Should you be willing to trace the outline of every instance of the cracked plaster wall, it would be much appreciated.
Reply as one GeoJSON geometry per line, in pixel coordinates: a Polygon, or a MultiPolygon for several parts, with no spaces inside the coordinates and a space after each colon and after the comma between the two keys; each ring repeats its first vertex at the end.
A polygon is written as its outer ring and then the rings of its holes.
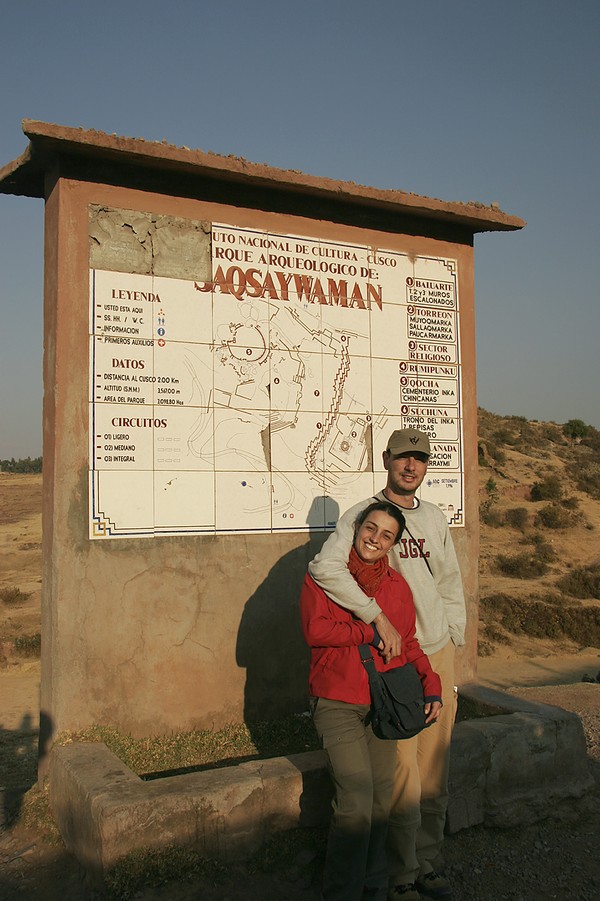
{"type": "Polygon", "coordinates": [[[195,220],[169,215],[157,215],[153,213],[89,205],[89,252],[90,268],[185,279],[207,280],[211,279],[210,222],[195,220]]]}

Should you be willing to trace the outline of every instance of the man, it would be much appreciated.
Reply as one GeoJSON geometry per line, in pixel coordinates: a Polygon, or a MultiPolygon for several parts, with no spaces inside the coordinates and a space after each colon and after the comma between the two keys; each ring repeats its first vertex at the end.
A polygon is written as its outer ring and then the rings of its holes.
{"type": "MultiPolygon", "coordinates": [[[[406,522],[405,534],[389,553],[390,564],[405,577],[412,590],[416,611],[417,635],[422,648],[428,655],[433,669],[441,678],[443,707],[437,722],[414,738],[398,742],[397,766],[388,834],[388,850],[390,874],[389,901],[418,901],[421,892],[429,898],[450,898],[452,893],[447,880],[434,869],[441,851],[448,797],[448,771],[451,734],[456,712],[454,665],[455,646],[463,645],[466,614],[460,571],[445,516],[437,506],[415,496],[425,476],[431,451],[427,433],[410,428],[393,432],[382,457],[387,476],[386,486],[375,498],[390,501],[402,509],[406,522]]],[[[387,661],[400,652],[400,637],[373,599],[364,594],[348,571],[347,563],[353,539],[355,518],[374,498],[368,498],[347,511],[339,520],[335,531],[309,566],[311,577],[333,600],[365,622],[374,626],[381,640],[379,648],[387,661]]]]}

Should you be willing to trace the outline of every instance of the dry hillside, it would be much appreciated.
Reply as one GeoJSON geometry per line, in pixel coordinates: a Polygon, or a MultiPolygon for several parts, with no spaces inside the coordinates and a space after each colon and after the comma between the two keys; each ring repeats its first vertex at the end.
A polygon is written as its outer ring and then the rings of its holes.
{"type": "MultiPolygon", "coordinates": [[[[521,417],[503,417],[479,410],[481,536],[480,555],[480,654],[501,656],[575,650],[587,646],[600,647],[600,432],[590,428],[587,436],[572,442],[564,435],[562,427],[552,423],[531,422],[521,417]]],[[[6,666],[21,665],[39,650],[41,575],[41,475],[0,473],[0,660],[6,666]]]]}
{"type": "Polygon", "coordinates": [[[501,417],[479,409],[480,548],[480,654],[539,653],[543,650],[576,650],[587,646],[600,647],[600,432],[588,426],[586,437],[570,440],[557,424],[529,421],[521,417],[501,417]]]}
{"type": "Polygon", "coordinates": [[[42,474],[22,474],[0,473],[0,663],[15,663],[28,657],[35,657],[39,647],[41,587],[41,524],[42,474]]]}

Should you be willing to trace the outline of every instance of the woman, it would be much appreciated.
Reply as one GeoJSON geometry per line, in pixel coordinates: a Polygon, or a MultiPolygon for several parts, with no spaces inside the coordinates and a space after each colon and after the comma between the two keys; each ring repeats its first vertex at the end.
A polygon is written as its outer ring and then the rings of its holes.
{"type": "MultiPolygon", "coordinates": [[[[380,640],[374,627],[354,618],[351,613],[335,604],[307,574],[303,587],[300,604],[304,636],[312,650],[309,683],[312,713],[317,731],[327,751],[335,792],[324,874],[323,897],[326,901],[361,901],[364,897],[384,901],[387,893],[387,872],[385,842],[395,764],[396,742],[376,738],[369,724],[370,694],[367,672],[360,658],[359,645],[367,643],[379,648],[380,640]]],[[[414,665],[424,686],[427,722],[437,719],[441,706],[441,683],[415,638],[415,612],[410,588],[402,576],[388,566],[387,551],[401,538],[405,519],[395,504],[375,502],[362,511],[355,524],[355,535],[348,566],[359,585],[380,607],[402,636],[402,653],[386,664],[380,654],[374,654],[376,669],[383,671],[409,662],[414,665]]]]}

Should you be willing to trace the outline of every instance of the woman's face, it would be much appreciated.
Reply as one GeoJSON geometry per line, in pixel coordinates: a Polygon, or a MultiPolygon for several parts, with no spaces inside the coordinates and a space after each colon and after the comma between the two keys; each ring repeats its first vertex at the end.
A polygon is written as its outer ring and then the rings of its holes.
{"type": "Polygon", "coordinates": [[[398,536],[399,526],[397,522],[393,517],[381,510],[375,510],[369,514],[358,530],[354,542],[355,549],[361,559],[367,563],[374,563],[383,557],[394,544],[398,536]]]}

